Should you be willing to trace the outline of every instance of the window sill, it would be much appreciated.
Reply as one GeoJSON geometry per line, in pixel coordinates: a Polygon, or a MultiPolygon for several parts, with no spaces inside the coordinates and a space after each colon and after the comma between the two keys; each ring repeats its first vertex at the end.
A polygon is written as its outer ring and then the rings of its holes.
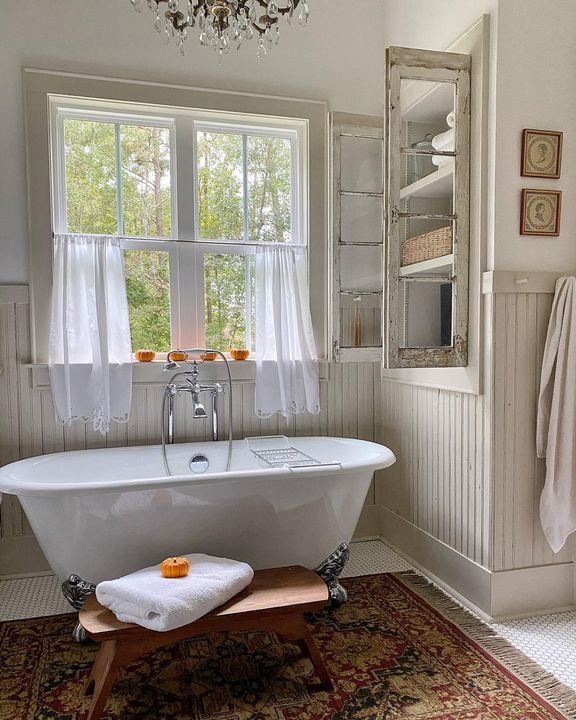
{"type": "MultiPolygon", "coordinates": [[[[132,365],[133,369],[133,385],[165,385],[177,370],[165,372],[163,371],[164,361],[142,362],[134,361],[132,365]]],[[[254,383],[256,375],[256,361],[248,359],[243,361],[229,360],[229,364],[233,383],[254,383]]],[[[223,360],[205,361],[200,368],[200,378],[202,382],[226,382],[228,378],[223,360]]],[[[48,364],[25,363],[21,366],[32,370],[32,388],[41,390],[50,388],[48,364]]],[[[319,360],[320,380],[324,381],[328,380],[328,363],[324,360],[319,360]]],[[[181,368],[185,367],[183,362],[181,368]]]]}

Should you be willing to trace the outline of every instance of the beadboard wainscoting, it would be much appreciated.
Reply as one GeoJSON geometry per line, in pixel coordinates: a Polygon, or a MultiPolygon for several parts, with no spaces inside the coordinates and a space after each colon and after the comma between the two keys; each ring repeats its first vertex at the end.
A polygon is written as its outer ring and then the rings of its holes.
{"type": "MultiPolygon", "coordinates": [[[[113,424],[107,438],[95,433],[91,427],[78,423],[65,428],[55,418],[50,390],[45,381],[47,371],[27,366],[31,359],[28,288],[23,286],[0,286],[0,465],[39,454],[78,449],[158,443],[160,436],[160,413],[163,385],[159,382],[135,382],[133,389],[133,404],[128,424],[113,424]]],[[[380,364],[323,365],[321,387],[321,414],[314,416],[305,414],[292,417],[286,422],[279,416],[260,421],[254,413],[254,381],[245,380],[233,381],[233,427],[235,437],[278,434],[295,435],[328,435],[354,437],[371,440],[377,435],[380,419],[380,364]]],[[[44,571],[47,566],[17,500],[5,494],[0,505],[0,575],[44,571]]],[[[176,406],[179,419],[176,430],[178,440],[206,440],[210,434],[209,421],[192,421],[184,397],[182,407],[176,406]]],[[[371,487],[356,533],[356,537],[373,537],[379,534],[379,511],[375,504],[375,491],[371,487]]],[[[224,438],[228,428],[227,404],[222,402],[224,438]]]]}
{"type": "Polygon", "coordinates": [[[484,456],[484,398],[480,396],[394,382],[382,382],[382,438],[396,452],[397,462],[379,483],[377,500],[386,509],[480,565],[489,567],[491,562],[490,520],[490,484],[484,456]]]}
{"type": "Polygon", "coordinates": [[[376,503],[381,506],[382,538],[487,619],[534,614],[543,610],[572,608],[576,604],[574,572],[576,537],[572,535],[563,551],[554,555],[542,534],[539,517],[539,500],[545,477],[545,461],[536,458],[536,414],[542,357],[557,273],[526,273],[492,272],[484,275],[484,396],[386,381],[382,380],[382,439],[395,451],[398,460],[376,487],[376,503]]]}
{"type": "Polygon", "coordinates": [[[545,460],[536,458],[536,425],[537,403],[542,359],[553,296],[553,286],[542,292],[507,292],[494,294],[493,326],[494,330],[494,452],[493,458],[494,500],[493,570],[497,571],[570,562],[576,559],[576,539],[574,534],[560,553],[554,554],[543,535],[539,518],[539,502],[545,476],[545,460]]]}

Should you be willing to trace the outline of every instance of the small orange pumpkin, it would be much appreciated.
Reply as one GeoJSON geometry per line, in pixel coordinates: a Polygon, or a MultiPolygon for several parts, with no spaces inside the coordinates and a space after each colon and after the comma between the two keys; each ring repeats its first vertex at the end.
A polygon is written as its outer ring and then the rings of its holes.
{"type": "Polygon", "coordinates": [[[184,557],[170,557],[161,562],[160,568],[162,576],[166,578],[177,578],[186,576],[188,574],[190,566],[189,561],[184,557]]]}
{"type": "Polygon", "coordinates": [[[137,361],[142,362],[150,362],[154,360],[156,356],[155,351],[146,349],[140,349],[135,352],[135,357],[137,361]]]}
{"type": "Polygon", "coordinates": [[[230,356],[235,360],[245,360],[250,356],[250,351],[246,348],[230,348],[230,356]]]}
{"type": "Polygon", "coordinates": [[[205,361],[211,361],[216,360],[217,356],[218,358],[218,353],[216,352],[205,352],[207,353],[202,353],[200,356],[201,359],[205,361]]]}
{"type": "Polygon", "coordinates": [[[173,350],[169,352],[167,360],[178,361],[186,361],[188,354],[181,350],[177,349],[178,350],[173,350]]]}

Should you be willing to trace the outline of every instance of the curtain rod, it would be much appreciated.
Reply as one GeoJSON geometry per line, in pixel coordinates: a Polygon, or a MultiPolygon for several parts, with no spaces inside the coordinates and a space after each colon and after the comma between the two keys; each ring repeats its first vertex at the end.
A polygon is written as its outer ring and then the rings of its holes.
{"type": "Polygon", "coordinates": [[[179,243],[201,245],[220,245],[224,247],[230,246],[235,247],[267,247],[308,248],[303,244],[296,244],[287,242],[255,241],[251,241],[201,240],[180,240],[176,238],[163,238],[143,236],[128,236],[87,233],[58,233],[52,232],[53,239],[58,235],[66,235],[76,237],[90,236],[95,237],[109,238],[132,241],[164,243],[179,243]]]}

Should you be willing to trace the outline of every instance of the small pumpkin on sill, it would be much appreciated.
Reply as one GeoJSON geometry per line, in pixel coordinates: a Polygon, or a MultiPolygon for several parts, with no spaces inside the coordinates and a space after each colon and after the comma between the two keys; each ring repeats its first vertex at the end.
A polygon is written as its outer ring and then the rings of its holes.
{"type": "Polygon", "coordinates": [[[162,576],[166,578],[175,578],[184,577],[188,574],[190,566],[189,561],[184,557],[170,557],[161,562],[160,568],[162,576]]]}
{"type": "Polygon", "coordinates": [[[231,348],[229,352],[232,359],[242,361],[248,358],[250,354],[250,350],[246,348],[231,348]]]}
{"type": "Polygon", "coordinates": [[[216,360],[219,356],[217,352],[205,352],[200,355],[200,358],[204,361],[212,361],[216,360]]]}
{"type": "Polygon", "coordinates": [[[136,360],[140,362],[150,362],[154,360],[156,356],[155,351],[146,349],[140,349],[134,353],[136,360]]]}
{"type": "Polygon", "coordinates": [[[168,354],[168,358],[167,356],[168,361],[173,361],[180,362],[186,361],[189,355],[183,351],[179,349],[175,350],[171,350],[168,354]]]}

